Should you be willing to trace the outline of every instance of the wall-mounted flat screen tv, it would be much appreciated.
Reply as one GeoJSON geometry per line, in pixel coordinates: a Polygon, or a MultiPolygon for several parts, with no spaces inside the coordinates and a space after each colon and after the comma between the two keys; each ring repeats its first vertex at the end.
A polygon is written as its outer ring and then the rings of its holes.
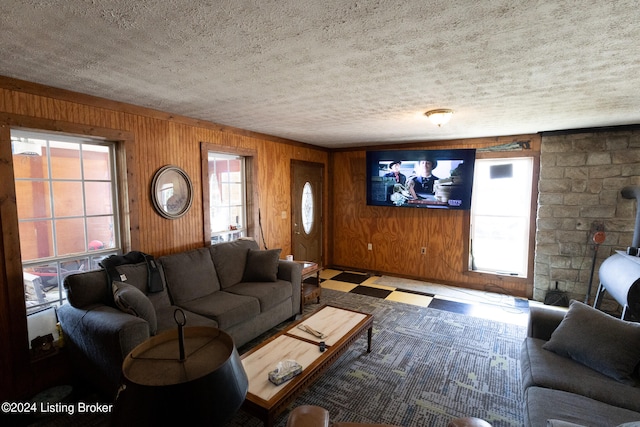
{"type": "Polygon", "coordinates": [[[470,210],[475,158],[475,149],[446,149],[444,150],[404,150],[366,151],[367,169],[367,204],[377,206],[470,210]]]}

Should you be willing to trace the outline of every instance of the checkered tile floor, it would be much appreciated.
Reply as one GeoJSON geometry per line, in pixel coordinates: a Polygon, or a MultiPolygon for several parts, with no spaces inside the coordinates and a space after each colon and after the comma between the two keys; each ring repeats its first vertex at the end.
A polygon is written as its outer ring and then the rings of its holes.
{"type": "Polygon", "coordinates": [[[527,321],[529,310],[529,301],[525,299],[490,293],[446,286],[428,284],[423,292],[418,289],[410,289],[398,288],[379,284],[381,277],[358,272],[325,269],[320,272],[320,279],[322,288],[365,295],[403,303],[427,307],[506,322],[525,325],[527,321]]]}

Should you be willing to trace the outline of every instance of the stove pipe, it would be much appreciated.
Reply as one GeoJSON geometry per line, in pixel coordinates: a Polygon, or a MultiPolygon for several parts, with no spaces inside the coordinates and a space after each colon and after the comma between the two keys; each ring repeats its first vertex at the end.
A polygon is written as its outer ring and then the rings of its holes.
{"type": "Polygon", "coordinates": [[[632,242],[632,247],[636,248],[640,247],[640,186],[627,186],[622,189],[621,192],[622,197],[626,199],[635,199],[639,202],[636,210],[636,220],[632,242]]]}

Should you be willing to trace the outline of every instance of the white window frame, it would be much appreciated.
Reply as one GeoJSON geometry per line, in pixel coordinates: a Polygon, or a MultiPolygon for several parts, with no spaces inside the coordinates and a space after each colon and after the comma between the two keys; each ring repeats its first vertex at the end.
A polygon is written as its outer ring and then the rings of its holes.
{"type": "Polygon", "coordinates": [[[239,181],[231,180],[215,183],[212,181],[216,176],[216,170],[212,171],[207,167],[207,184],[209,187],[209,206],[210,234],[211,244],[215,244],[235,240],[247,236],[247,172],[246,157],[239,154],[234,154],[212,151],[207,151],[207,165],[212,161],[216,160],[240,161],[239,181]],[[223,202],[221,194],[219,194],[214,190],[218,185],[225,186],[229,189],[233,185],[240,185],[241,189],[240,203],[223,202]],[[228,209],[227,219],[229,224],[224,224],[215,226],[216,220],[216,211],[228,209]],[[238,209],[242,212],[237,217],[237,221],[230,212],[238,209]]]}
{"type": "MultiPolygon", "coordinates": [[[[28,316],[53,307],[58,307],[66,302],[66,293],[62,285],[64,278],[74,271],[85,271],[99,268],[99,262],[110,255],[122,253],[119,200],[117,184],[116,143],[96,138],[65,135],[36,130],[11,129],[11,135],[13,154],[22,153],[29,155],[37,155],[37,146],[49,153],[49,147],[59,142],[68,142],[79,144],[81,148],[99,145],[108,148],[110,160],[110,179],[85,179],[83,174],[80,179],[69,180],[53,178],[51,164],[52,159],[50,155],[46,156],[48,164],[48,176],[37,180],[48,183],[51,214],[49,218],[27,219],[18,218],[18,223],[44,219],[51,220],[54,228],[56,216],[54,204],[53,182],[62,182],[66,181],[81,182],[83,190],[86,182],[109,182],[111,186],[113,225],[113,240],[103,248],[93,248],[85,241],[84,251],[71,254],[59,255],[55,232],[52,233],[53,245],[53,256],[22,261],[25,289],[35,293],[36,301],[29,303],[25,294],[25,301],[28,316]],[[28,272],[45,268],[50,271],[51,275],[50,283],[44,284],[41,276],[28,272]],[[72,270],[66,269],[70,265],[76,265],[72,270]],[[44,147],[41,141],[45,141],[44,147]]],[[[85,219],[85,236],[87,236],[86,219],[103,215],[88,215],[85,203],[86,199],[83,194],[83,213],[73,217],[85,219]]],[[[15,181],[33,181],[32,178],[15,177],[15,181]]],[[[80,170],[84,173],[84,169],[81,164],[80,170]]]]}
{"type": "Polygon", "coordinates": [[[532,272],[530,270],[530,249],[532,213],[531,209],[533,185],[535,174],[535,158],[530,156],[487,158],[477,158],[474,170],[474,183],[470,216],[469,271],[521,278],[528,278],[532,272]],[[487,167],[514,164],[521,163],[523,167],[528,167],[528,176],[519,178],[529,180],[520,184],[516,189],[511,185],[515,181],[506,181],[513,178],[503,177],[489,180],[479,175],[488,172],[487,167]],[[497,230],[489,226],[485,231],[481,227],[483,222],[487,224],[494,223],[507,224],[511,223],[511,230],[497,230]],[[487,237],[490,231],[495,235],[495,240],[487,237]],[[520,200],[519,204],[514,209],[513,200],[520,200]],[[491,259],[486,258],[486,254],[495,256],[491,259]],[[501,265],[501,260],[508,263],[501,265]],[[490,182],[492,187],[487,187],[490,182]],[[484,256],[484,262],[480,259],[484,256]]]}

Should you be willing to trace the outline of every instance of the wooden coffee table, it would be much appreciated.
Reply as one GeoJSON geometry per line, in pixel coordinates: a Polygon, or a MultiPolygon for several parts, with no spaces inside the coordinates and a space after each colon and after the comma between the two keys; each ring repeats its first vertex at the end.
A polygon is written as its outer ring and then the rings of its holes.
{"type": "Polygon", "coordinates": [[[270,427],[274,424],[275,419],[304,389],[311,384],[367,329],[367,352],[371,351],[373,315],[326,305],[312,314],[296,322],[243,355],[241,359],[249,380],[249,389],[243,407],[249,412],[263,420],[265,426],[270,427]],[[285,383],[277,386],[268,380],[268,373],[274,369],[279,361],[295,360],[303,367],[302,373],[285,383]],[[322,339],[298,328],[301,323],[325,334],[322,339]],[[320,341],[325,341],[326,350],[321,352],[319,346],[320,341]]]}

